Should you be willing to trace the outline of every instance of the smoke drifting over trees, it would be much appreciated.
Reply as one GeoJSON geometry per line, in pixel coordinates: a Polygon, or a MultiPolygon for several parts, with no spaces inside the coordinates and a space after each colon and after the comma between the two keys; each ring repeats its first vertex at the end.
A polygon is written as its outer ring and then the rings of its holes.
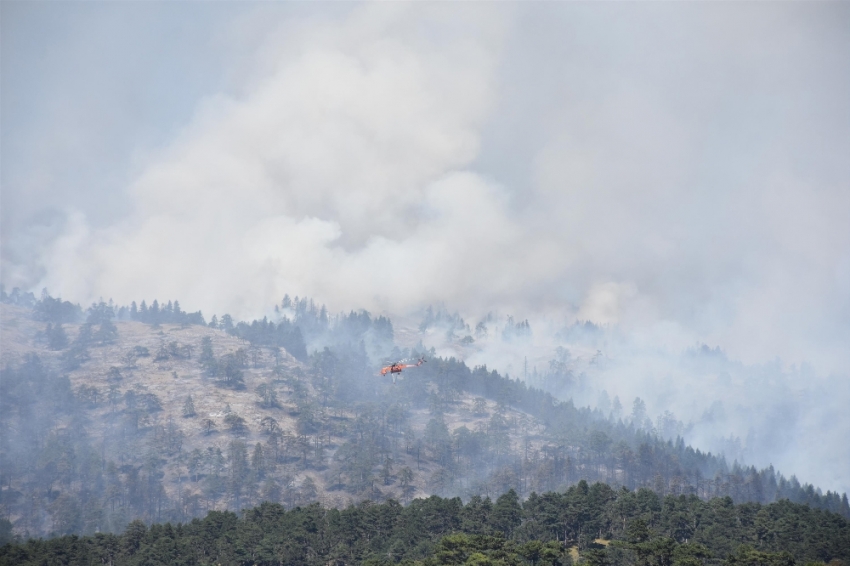
{"type": "MultiPolygon", "coordinates": [[[[767,503],[787,499],[850,517],[847,496],[787,478],[772,466],[761,469],[689,446],[682,440],[683,426],[668,410],[654,420],[643,399],[635,398],[627,415],[617,397],[603,409],[582,407],[482,366],[471,368],[458,359],[398,346],[391,321],[364,311],[335,315],[310,300],[284,298],[275,318],[236,323],[228,314],[207,323],[201,313],[186,314],[175,303],[141,309],[97,303],[66,325],[74,340],[57,350],[51,346],[38,318],[55,299],[1,291],[6,344],[12,344],[0,374],[0,434],[1,509],[18,534],[43,535],[121,531],[132,520],[183,522],[216,509],[240,509],[271,500],[290,508],[317,500],[337,506],[366,499],[409,501],[420,495],[495,497],[511,489],[523,499],[536,492],[560,490],[586,479],[629,489],[648,488],[664,496],[731,497],[733,501],[767,503]],[[378,376],[379,359],[423,355],[430,361],[403,373],[398,381],[378,376]],[[161,322],[167,316],[183,322],[161,322]]],[[[535,377],[546,387],[553,376],[570,375],[574,366],[563,350],[545,375],[535,377]]],[[[461,318],[431,310],[419,327],[427,331],[439,320],[453,329],[468,328],[461,318]]],[[[508,321],[507,328],[521,329],[521,340],[529,323],[508,321]]],[[[582,393],[580,374],[573,386],[582,393]]],[[[502,333],[502,339],[516,340],[512,333],[502,333]]]]}
{"type": "MultiPolygon", "coordinates": [[[[206,92],[180,107],[179,121],[158,131],[160,141],[126,169],[101,204],[69,177],[36,183],[40,171],[62,172],[59,163],[34,154],[37,132],[54,144],[65,122],[35,123],[36,100],[12,106],[31,85],[16,73],[20,64],[45,80],[64,80],[57,67],[69,62],[106,70],[97,60],[33,60],[21,33],[42,14],[22,6],[5,7],[4,37],[10,62],[4,70],[4,139],[3,278],[8,288],[48,289],[87,304],[107,292],[124,305],[144,294],[186,297],[191,308],[256,317],[287,292],[319,297],[335,310],[362,308],[399,315],[440,301],[478,317],[490,310],[508,310],[523,318],[545,313],[624,326],[669,341],[668,333],[719,346],[750,363],[781,358],[846,372],[848,280],[848,148],[847,6],[832,4],[808,6],[525,6],[360,6],[298,13],[283,7],[247,8],[235,28],[229,10],[200,7],[184,43],[164,46],[182,57],[200,48],[195,35],[207,30],[238,35],[239,51],[210,50],[206,92]]],[[[98,46],[122,29],[145,30],[193,15],[169,6],[70,12],[69,32],[98,46]]],[[[100,141],[126,136],[94,121],[74,125],[100,141]]],[[[112,105],[160,92],[156,82],[116,93],[112,105]]],[[[87,105],[77,84],[68,84],[69,104],[87,105]]],[[[134,57],[138,39],[129,34],[117,47],[134,57]]],[[[70,40],[61,57],[83,57],[82,48],[70,40]]],[[[91,89],[113,87],[106,75],[95,75],[91,89]]]]}
{"type": "MultiPolygon", "coordinates": [[[[2,3],[1,260],[8,301],[21,305],[45,287],[68,301],[32,297],[43,353],[56,363],[43,379],[62,387],[64,373],[81,372],[123,339],[108,318],[76,308],[110,298],[127,308],[125,322],[200,327],[200,311],[219,314],[214,329],[248,341],[271,356],[276,347],[309,367],[315,362],[332,374],[373,361],[389,343],[464,360],[468,368],[484,365],[578,405],[597,407],[630,423],[763,468],[770,463],[833,491],[848,491],[850,404],[850,167],[850,6],[841,3],[787,4],[276,5],[194,4],[51,5],[2,3]],[[323,330],[328,311],[279,302],[285,294],[315,297],[334,313],[348,313],[323,330]],[[182,305],[143,304],[142,297],[181,297],[182,305]],[[343,359],[321,356],[358,335],[343,359]]],[[[150,364],[189,364],[232,392],[251,391],[252,352],[204,350],[199,338],[193,342],[132,344],[111,379],[150,364]]],[[[68,420],[91,407],[127,412],[126,430],[146,430],[156,405],[144,390],[119,398],[106,387],[73,392],[74,404],[55,406],[68,420]]],[[[211,436],[239,431],[239,420],[222,415],[199,427],[211,436]]],[[[448,462],[445,433],[437,418],[431,428],[433,458],[448,462]]],[[[240,456],[241,447],[225,445],[207,461],[240,456]]],[[[306,463],[320,448],[302,445],[294,451],[306,463]]],[[[275,401],[267,388],[260,400],[272,411],[275,401]]],[[[316,423],[305,415],[299,426],[313,432],[316,423]]],[[[323,399],[338,394],[325,382],[323,399]]],[[[289,493],[285,482],[267,488],[289,493]]],[[[293,399],[307,394],[292,384],[293,399]]]]}

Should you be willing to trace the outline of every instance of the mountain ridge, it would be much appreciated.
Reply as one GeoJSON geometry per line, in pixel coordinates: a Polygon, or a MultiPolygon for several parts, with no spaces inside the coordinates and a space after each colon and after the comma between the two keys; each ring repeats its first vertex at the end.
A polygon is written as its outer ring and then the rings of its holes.
{"type": "MultiPolygon", "coordinates": [[[[391,322],[363,312],[337,316],[333,325],[316,305],[303,309],[314,318],[236,323],[226,316],[212,329],[201,316],[175,323],[128,320],[131,308],[117,309],[102,303],[88,309],[87,321],[66,322],[73,308],[53,309],[54,322],[44,319],[45,305],[56,307],[56,299],[45,297],[28,305],[12,304],[8,295],[2,305],[4,416],[2,508],[20,533],[119,531],[132,519],[182,521],[214,509],[239,508],[268,499],[290,507],[317,499],[335,507],[365,499],[407,501],[423,495],[494,495],[514,488],[520,495],[568,487],[581,480],[606,481],[633,489],[649,486],[661,494],[693,494],[705,498],[728,495],[736,501],[768,502],[786,498],[850,516],[847,498],[784,478],[771,468],[756,470],[686,446],[682,440],[668,441],[587,408],[581,408],[482,367],[469,368],[460,360],[433,358],[395,384],[376,375],[375,350],[397,356],[419,354],[394,347],[391,322]],[[300,344],[324,342],[323,348],[300,351],[300,344]],[[50,343],[59,326],[67,340],[50,343]],[[285,340],[300,358],[277,345],[285,340]]],[[[171,306],[169,316],[180,318],[186,314],[171,306]]]]}

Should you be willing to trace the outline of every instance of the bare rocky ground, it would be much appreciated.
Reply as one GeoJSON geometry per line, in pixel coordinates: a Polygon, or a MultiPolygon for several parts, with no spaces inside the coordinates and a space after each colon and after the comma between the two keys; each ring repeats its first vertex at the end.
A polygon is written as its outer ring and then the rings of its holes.
{"type": "MultiPolygon", "coordinates": [[[[182,445],[177,456],[168,459],[163,484],[170,499],[182,494],[202,497],[202,483],[191,480],[186,456],[196,449],[219,448],[224,454],[234,438],[244,441],[249,449],[267,440],[261,422],[268,417],[275,419],[283,436],[297,437],[297,395],[315,398],[316,394],[308,378],[309,367],[282,351],[278,354],[267,348],[258,348],[221,330],[195,325],[185,326],[166,324],[157,327],[134,321],[115,321],[119,335],[112,343],[89,348],[90,358],[77,369],[66,372],[75,391],[82,396],[85,387],[94,398],[86,411],[88,436],[95,439],[114,439],[122,422],[115,414],[123,409],[127,392],[154,393],[162,409],[151,413],[139,426],[153,429],[176,425],[182,433],[182,445]],[[216,357],[243,350],[245,354],[244,387],[237,389],[223,387],[219,380],[206,376],[198,360],[203,337],[210,337],[216,357]],[[279,402],[277,407],[263,407],[257,389],[263,384],[274,384],[279,402]],[[248,429],[236,434],[228,430],[224,420],[229,412],[244,418],[248,429]],[[184,418],[184,404],[190,394],[197,415],[184,418]],[[146,348],[150,355],[135,355],[140,348],[146,348]],[[180,351],[181,357],[160,353],[180,351]]],[[[284,475],[297,487],[310,477],[317,489],[317,498],[327,506],[343,506],[363,498],[363,494],[352,494],[332,484],[329,471],[335,452],[344,441],[345,431],[357,416],[347,411],[333,409],[324,414],[325,420],[333,423],[325,432],[323,460],[306,467],[293,464],[285,466],[284,475]]],[[[0,364],[14,364],[30,353],[36,353],[50,365],[60,368],[62,352],[49,351],[44,337],[45,323],[33,320],[28,309],[2,303],[0,312],[0,364]]],[[[402,448],[395,449],[394,474],[388,485],[383,481],[378,487],[383,496],[401,499],[430,495],[429,478],[441,467],[421,453],[402,448]],[[415,473],[405,496],[398,480],[398,471],[406,467],[415,473]]],[[[450,433],[464,425],[471,430],[484,430],[497,408],[495,402],[462,394],[445,410],[444,419],[450,433]]],[[[538,442],[529,439],[538,438],[543,426],[530,416],[506,407],[500,407],[501,414],[515,432],[509,438],[512,450],[536,450],[538,442]]],[[[409,408],[409,422],[417,438],[422,438],[431,415],[427,409],[409,408]]],[[[120,458],[138,460],[146,446],[144,442],[128,441],[120,458]]],[[[202,505],[208,509],[228,507],[228,502],[223,498],[202,505]]],[[[80,325],[63,325],[71,342],[78,334],[80,325]]],[[[406,379],[416,379],[412,372],[406,379]]]]}

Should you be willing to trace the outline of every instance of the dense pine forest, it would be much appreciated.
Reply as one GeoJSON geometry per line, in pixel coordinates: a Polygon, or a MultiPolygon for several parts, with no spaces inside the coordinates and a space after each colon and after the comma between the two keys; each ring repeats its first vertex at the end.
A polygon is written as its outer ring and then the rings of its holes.
{"type": "Polygon", "coordinates": [[[80,538],[73,536],[11,544],[0,548],[0,565],[51,564],[164,564],[173,565],[216,564],[262,565],[387,564],[565,565],[577,562],[592,565],[670,565],[693,566],[722,563],[731,566],[792,566],[796,564],[843,564],[850,559],[850,522],[836,515],[785,501],[764,506],[754,503],[735,505],[729,497],[701,500],[694,495],[661,497],[644,487],[635,492],[598,483],[590,485],[583,480],[563,492],[533,493],[522,503],[513,489],[495,499],[473,497],[465,504],[458,498],[428,497],[403,506],[393,500],[382,503],[365,502],[343,509],[326,509],[317,504],[287,510],[280,504],[266,503],[240,514],[216,511],[186,524],[156,524],[148,527],[141,521],[133,521],[122,535],[98,534],[80,538]]]}
{"type": "MultiPolygon", "coordinates": [[[[486,552],[515,552],[530,540],[555,541],[602,553],[595,560],[616,562],[640,547],[594,547],[596,539],[616,539],[647,545],[658,537],[704,543],[715,558],[728,556],[736,544],[747,541],[770,552],[788,550],[800,561],[848,557],[846,552],[765,546],[787,527],[753,527],[757,534],[728,536],[728,546],[713,542],[704,516],[712,513],[745,530],[757,516],[790,513],[794,521],[850,517],[848,497],[785,477],[773,468],[757,469],[687,446],[681,438],[665,438],[652,424],[640,399],[633,400],[631,414],[580,407],[484,367],[471,368],[457,358],[437,358],[423,347],[398,347],[391,320],[361,311],[334,315],[310,300],[285,297],[272,317],[245,322],[184,312],[177,301],[116,305],[100,302],[87,309],[56,298],[2,290],[4,357],[0,377],[0,538],[89,535],[91,539],[58,539],[82,552],[103,542],[130,561],[125,542],[137,534],[136,549],[159,547],[160,533],[177,527],[143,527],[152,523],[184,524],[173,543],[179,548],[214,523],[240,532],[277,515],[300,524],[313,521],[323,543],[308,545],[306,562],[334,559],[338,543],[321,526],[361,512],[386,518],[387,524],[357,543],[367,545],[352,560],[390,552],[389,556],[439,560],[438,537],[457,531],[469,535],[457,545],[484,545],[486,552]],[[395,550],[394,520],[430,506],[457,508],[443,529],[423,527],[424,547],[408,539],[395,550]],[[587,493],[600,494],[599,526],[564,527],[557,499],[587,489],[582,482],[604,482],[587,493]],[[501,501],[506,492],[524,503],[509,528],[497,522],[479,532],[463,524],[465,515],[478,508],[489,518],[487,497],[501,501]],[[616,523],[609,509],[633,499],[651,498],[657,508],[644,518],[648,535],[624,535],[634,511],[625,509],[616,523]],[[376,376],[381,360],[424,356],[429,361],[396,382],[376,376]],[[666,509],[686,522],[693,534],[674,534],[666,509]],[[241,519],[226,512],[257,507],[241,519]],[[479,539],[500,531],[506,539],[479,539]],[[457,499],[423,499],[432,495],[457,499]]],[[[227,544],[215,542],[222,555],[210,551],[186,560],[257,561],[243,557],[229,534],[227,544]]],[[[268,542],[275,555],[307,542],[268,542]]],[[[528,332],[528,324],[511,322],[504,336],[528,332]]],[[[454,320],[460,341],[467,339],[463,322],[454,320]]],[[[429,311],[422,323],[425,328],[441,315],[429,311]]],[[[48,548],[54,541],[26,548],[48,548]]]]}

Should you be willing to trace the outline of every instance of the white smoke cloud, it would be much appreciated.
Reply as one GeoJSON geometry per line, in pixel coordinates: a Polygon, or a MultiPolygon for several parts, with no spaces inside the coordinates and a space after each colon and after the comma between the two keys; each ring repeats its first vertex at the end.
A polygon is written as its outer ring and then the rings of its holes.
{"type": "Polygon", "coordinates": [[[342,306],[405,308],[414,296],[435,297],[473,264],[479,245],[495,247],[517,237],[498,189],[464,168],[477,154],[479,129],[492,103],[490,81],[499,39],[488,32],[470,38],[416,37],[417,26],[445,31],[439,15],[388,7],[369,7],[341,23],[325,22],[298,38],[302,43],[280,45],[275,70],[242,98],[214,96],[203,101],[189,126],[151,162],[128,189],[134,212],[122,222],[77,240],[75,251],[63,239],[61,256],[75,259],[52,264],[41,284],[69,296],[89,298],[108,292],[120,301],[147,295],[184,296],[207,309],[228,310],[243,316],[261,312],[287,292],[324,296],[342,306]],[[449,279],[443,283],[435,282],[429,272],[449,279]]]}

